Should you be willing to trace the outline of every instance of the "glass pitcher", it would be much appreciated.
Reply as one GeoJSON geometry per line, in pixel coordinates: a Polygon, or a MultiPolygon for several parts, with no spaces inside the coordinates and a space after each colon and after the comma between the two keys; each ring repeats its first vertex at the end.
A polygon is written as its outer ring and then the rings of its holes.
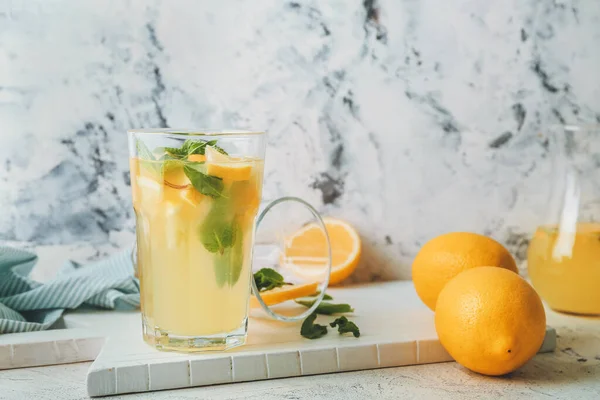
{"type": "Polygon", "coordinates": [[[249,306],[262,307],[270,316],[283,321],[296,321],[304,318],[318,307],[328,285],[331,268],[331,250],[324,224],[316,210],[299,198],[281,198],[268,205],[259,216],[264,169],[266,133],[258,131],[188,131],[161,129],[159,130],[128,130],[133,208],[136,216],[136,248],[134,262],[140,282],[143,338],[146,342],[161,350],[195,351],[206,350],[225,350],[242,344],[246,341],[249,306]],[[266,267],[282,276],[280,286],[291,284],[304,285],[316,301],[309,309],[290,302],[272,306],[263,300],[252,276],[252,271],[266,267]],[[315,274],[302,274],[298,266],[302,262],[286,253],[287,238],[295,231],[307,225],[321,233],[322,240],[310,264],[315,274]],[[250,302],[252,287],[257,298],[250,302]]]}
{"type": "Polygon", "coordinates": [[[552,189],[544,223],[537,228],[528,248],[528,272],[534,287],[551,308],[557,311],[577,314],[600,315],[600,126],[567,125],[554,127],[549,130],[549,143],[553,156],[553,170],[552,189]]]}

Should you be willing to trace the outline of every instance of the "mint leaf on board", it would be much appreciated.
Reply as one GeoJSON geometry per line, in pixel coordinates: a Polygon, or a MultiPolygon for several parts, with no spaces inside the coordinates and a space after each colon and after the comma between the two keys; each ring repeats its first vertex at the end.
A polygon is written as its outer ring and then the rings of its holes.
{"type": "MultiPolygon", "coordinates": [[[[346,304],[338,304],[326,302],[321,302],[314,312],[315,313],[324,315],[328,315],[344,313],[350,313],[355,311],[350,305],[346,304]]],[[[313,306],[317,300],[295,300],[295,302],[308,308],[313,306]]]]}
{"type": "Polygon", "coordinates": [[[202,194],[215,198],[223,197],[222,196],[224,185],[222,179],[217,177],[207,175],[197,170],[198,169],[186,164],[184,167],[184,172],[192,184],[195,189],[202,194]]]}
{"type": "Polygon", "coordinates": [[[316,324],[314,322],[317,317],[317,313],[313,313],[307,317],[302,324],[300,333],[304,337],[308,339],[317,339],[327,334],[327,327],[322,325],[316,324]]]}
{"type": "Polygon", "coordinates": [[[258,291],[264,291],[269,290],[286,285],[290,285],[290,283],[285,282],[283,276],[274,270],[270,268],[263,268],[255,273],[254,273],[253,277],[255,281],[258,291]]]}
{"type": "Polygon", "coordinates": [[[341,334],[348,333],[352,333],[354,337],[358,338],[360,335],[360,331],[358,327],[355,323],[348,320],[345,316],[341,316],[329,324],[333,328],[338,327],[338,332],[341,334]]]}

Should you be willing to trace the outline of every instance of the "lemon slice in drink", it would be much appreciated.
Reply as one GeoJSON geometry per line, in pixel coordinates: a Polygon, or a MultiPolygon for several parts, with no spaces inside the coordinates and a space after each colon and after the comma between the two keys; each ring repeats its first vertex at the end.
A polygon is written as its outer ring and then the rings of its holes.
{"type": "Polygon", "coordinates": [[[223,154],[211,146],[206,146],[206,151],[205,149],[207,174],[231,181],[244,181],[249,179],[252,173],[252,162],[242,159],[234,158],[223,154]]]}
{"type": "Polygon", "coordinates": [[[133,192],[133,200],[134,206],[155,206],[161,199],[162,185],[153,179],[145,176],[138,175],[135,179],[135,186],[133,192]]]}

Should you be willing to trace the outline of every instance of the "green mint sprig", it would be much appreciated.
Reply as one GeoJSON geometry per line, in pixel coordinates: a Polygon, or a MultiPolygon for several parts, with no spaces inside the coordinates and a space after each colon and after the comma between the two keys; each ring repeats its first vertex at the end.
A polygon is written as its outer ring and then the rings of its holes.
{"type": "MultiPolygon", "coordinates": [[[[181,147],[177,148],[173,147],[165,147],[164,151],[173,157],[182,159],[188,157],[189,155],[196,154],[205,155],[206,146],[217,147],[217,140],[208,141],[188,139],[183,143],[181,147]]],[[[224,150],[219,147],[218,149],[225,154],[228,154],[224,150]]]]}

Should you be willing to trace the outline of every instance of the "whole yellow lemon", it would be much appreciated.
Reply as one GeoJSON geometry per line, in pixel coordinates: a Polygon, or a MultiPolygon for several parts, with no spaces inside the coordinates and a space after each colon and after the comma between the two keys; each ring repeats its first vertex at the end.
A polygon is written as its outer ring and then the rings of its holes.
{"type": "Polygon", "coordinates": [[[436,302],[439,294],[448,281],[467,269],[484,266],[493,266],[507,269],[518,273],[516,264],[510,253],[498,242],[488,237],[474,233],[462,232],[454,232],[438,236],[426,243],[420,250],[412,264],[412,278],[417,293],[423,302],[432,310],[436,310],[436,302]]]}
{"type": "Polygon", "coordinates": [[[539,296],[525,280],[515,273],[506,269],[491,267],[481,267],[462,272],[448,283],[441,292],[438,299],[435,315],[435,325],[440,341],[444,347],[457,362],[469,369],[482,374],[491,375],[502,375],[513,371],[524,364],[535,355],[541,346],[545,336],[546,320],[544,309],[539,296]]]}

